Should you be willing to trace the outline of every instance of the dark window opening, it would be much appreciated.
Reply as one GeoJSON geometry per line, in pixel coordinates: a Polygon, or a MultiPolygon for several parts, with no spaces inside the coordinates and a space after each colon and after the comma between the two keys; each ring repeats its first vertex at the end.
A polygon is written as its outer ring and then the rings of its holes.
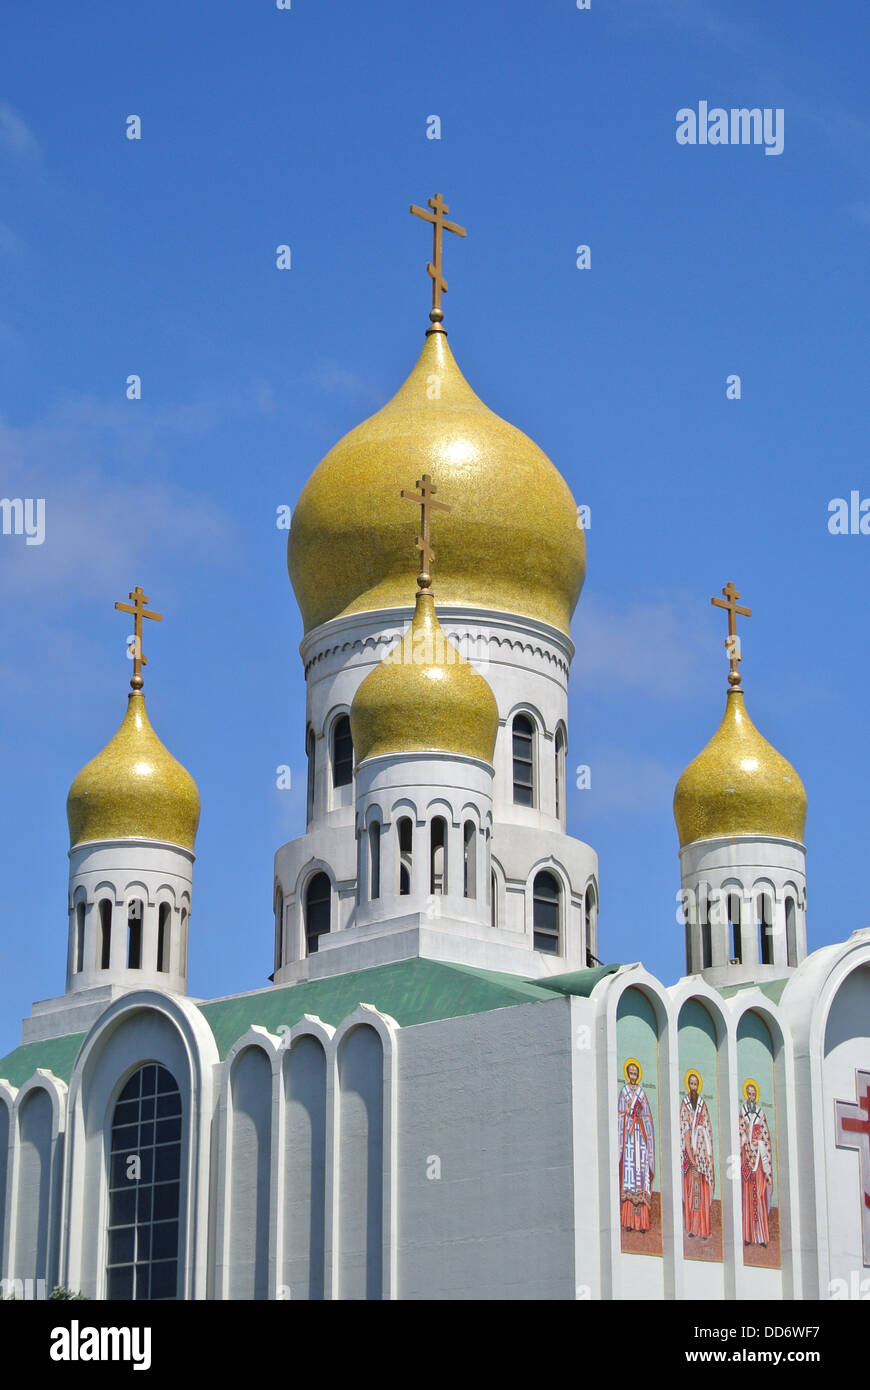
{"type": "Polygon", "coordinates": [[[541,871],[535,878],[533,888],[533,911],[534,949],[553,954],[559,954],[560,902],[560,889],[558,881],[553,874],[547,871],[541,871]]]}
{"type": "Polygon", "coordinates": [[[333,729],[333,786],[337,788],[351,784],[353,776],[353,747],[349,716],[343,715],[336,720],[333,729]]]}
{"type": "Polygon", "coordinates": [[[513,798],[515,803],[531,807],[534,803],[533,766],[533,727],[529,718],[519,714],[513,721],[512,737],[513,741],[513,798]]]}
{"type": "Polygon", "coordinates": [[[305,897],[305,924],[307,951],[310,956],[319,949],[319,938],[330,931],[331,901],[331,885],[328,876],[322,872],[314,875],[308,885],[305,897]]]}

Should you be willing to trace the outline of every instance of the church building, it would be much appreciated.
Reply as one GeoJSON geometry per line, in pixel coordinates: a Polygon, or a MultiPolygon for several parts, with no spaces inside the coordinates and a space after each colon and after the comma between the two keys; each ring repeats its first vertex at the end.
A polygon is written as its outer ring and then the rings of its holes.
{"type": "Polygon", "coordinates": [[[611,964],[597,930],[601,885],[595,848],[569,835],[566,820],[570,623],[586,575],[585,535],[576,499],[539,446],[481,402],[455,362],[443,323],[443,231],[464,235],[439,194],[413,213],[433,225],[432,313],[418,362],[391,401],[337,442],[312,473],[292,514],[287,567],[304,623],[306,831],[274,852],[274,932],[250,943],[274,962],[270,987],[208,1001],[189,996],[186,980],[200,799],[194,780],[151,729],[143,689],[143,620],[158,618],[140,587],[119,607],[134,618],[133,679],[120,729],[74,779],[67,799],[70,837],[65,993],[34,1005],[15,1050],[0,1060],[0,1271],[6,1291],[64,1286],[95,1299],[828,1299],[870,1293],[870,929],[808,955],[804,787],[797,772],[752,724],[741,683],[738,592],[730,582],[713,602],[727,613],[729,670],[724,718],[678,781],[674,801],[686,953],[685,976],[665,985],[636,962],[611,964]]]}

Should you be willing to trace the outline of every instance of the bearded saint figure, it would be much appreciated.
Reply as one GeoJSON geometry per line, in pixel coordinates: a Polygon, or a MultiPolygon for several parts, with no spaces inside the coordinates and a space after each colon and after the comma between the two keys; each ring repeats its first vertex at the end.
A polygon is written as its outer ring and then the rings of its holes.
{"type": "Polygon", "coordinates": [[[624,1073],[627,1082],[620,1093],[618,1110],[619,1177],[622,1227],[628,1230],[647,1231],[650,1227],[652,1184],[655,1171],[655,1139],[652,1112],[647,1098],[640,1084],[642,1072],[638,1060],[631,1058],[625,1062],[624,1073]]]}
{"type": "Polygon", "coordinates": [[[747,1245],[752,1244],[766,1246],[770,1241],[768,1219],[772,1201],[773,1183],[773,1151],[768,1122],[758,1104],[759,1090],[757,1083],[749,1078],[743,1086],[744,1103],[740,1107],[739,1128],[741,1155],[742,1206],[743,1241],[747,1245]]]}
{"type": "Polygon", "coordinates": [[[711,1236],[711,1215],[714,1186],[713,1137],[711,1120],[706,1102],[700,1097],[701,1078],[698,1072],[690,1071],[685,1076],[686,1092],[680,1107],[680,1132],[683,1212],[684,1228],[688,1236],[704,1238],[711,1236]]]}

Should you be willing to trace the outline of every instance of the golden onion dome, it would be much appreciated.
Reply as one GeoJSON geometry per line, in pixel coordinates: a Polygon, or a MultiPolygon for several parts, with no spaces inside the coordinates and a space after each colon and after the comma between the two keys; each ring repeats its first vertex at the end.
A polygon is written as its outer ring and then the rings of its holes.
{"type": "Polygon", "coordinates": [[[674,791],[674,814],[681,846],[719,836],[770,835],[802,843],[807,809],[807,798],[801,779],[788,761],[759,733],[746,712],[742,689],[731,689],[728,693],[724,718],[712,739],[683,772],[674,791]]]}
{"type": "Polygon", "coordinates": [[[541,449],[521,431],[492,412],[471,389],[456,364],[443,332],[430,332],[414,370],[390,402],[342,438],[314,470],[294,510],[288,542],[288,568],[307,631],[337,616],[406,605],[408,508],[399,493],[416,474],[431,473],[453,505],[452,513],[438,518],[438,599],[441,607],[471,606],[529,616],[567,632],[585,577],[585,538],[568,485],[541,449]]]}
{"type": "Polygon", "coordinates": [[[68,794],[67,809],[71,847],[91,841],[137,838],[170,842],[193,850],[200,813],[200,798],[195,782],[183,766],[168,752],[153,730],[147,717],[144,695],[137,689],[128,698],[128,708],[120,728],[104,749],[77,774],[68,794]]]}
{"type": "Polygon", "coordinates": [[[464,659],[445,635],[438,620],[431,592],[417,593],[415,613],[400,643],[368,674],[357,689],[350,711],[351,730],[357,764],[374,755],[431,751],[474,757],[492,764],[498,725],[498,706],[488,682],[464,659]]]}

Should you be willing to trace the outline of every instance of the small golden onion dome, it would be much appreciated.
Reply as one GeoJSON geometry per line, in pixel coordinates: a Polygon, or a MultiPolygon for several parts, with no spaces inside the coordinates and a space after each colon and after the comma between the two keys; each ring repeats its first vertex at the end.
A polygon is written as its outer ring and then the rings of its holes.
{"type": "Polygon", "coordinates": [[[128,698],[128,708],[120,728],[104,749],[79,772],[70,788],[67,805],[71,847],[84,842],[134,838],[165,841],[193,850],[201,810],[198,788],[187,770],[170,754],[150,726],[142,691],[134,691],[128,698]]]}
{"type": "Polygon", "coordinates": [[[288,542],[288,570],[307,630],[341,615],[407,605],[407,547],[409,507],[399,494],[410,478],[430,473],[453,506],[452,514],[439,516],[437,549],[439,607],[471,606],[533,617],[566,632],[586,574],[585,540],[572,494],[556,468],[534,442],[483,404],[462,376],[442,331],[429,334],[416,366],[396,395],[378,412],[345,435],[324,458],[309,479],[294,510],[288,542]]]}
{"type": "Polygon", "coordinates": [[[414,616],[401,641],[361,683],[352,702],[350,717],[356,763],[377,755],[429,751],[471,756],[492,764],[498,725],[498,706],[489,684],[461,655],[445,635],[436,615],[432,593],[417,593],[414,616]]]}
{"type": "Polygon", "coordinates": [[[719,836],[770,835],[803,843],[808,798],[800,778],[789,762],[761,736],[746,712],[742,689],[728,691],[725,715],[712,739],[681,775],[674,794],[674,814],[681,846],[719,836]]]}

